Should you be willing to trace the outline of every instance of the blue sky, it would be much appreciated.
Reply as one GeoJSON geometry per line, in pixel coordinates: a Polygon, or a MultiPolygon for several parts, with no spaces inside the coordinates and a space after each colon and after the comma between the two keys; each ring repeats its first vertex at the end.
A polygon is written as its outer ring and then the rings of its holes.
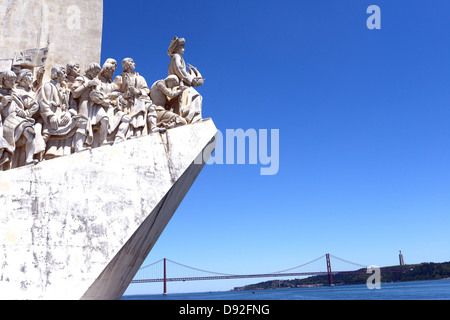
{"type": "MultiPolygon", "coordinates": [[[[151,83],[166,77],[169,60],[166,49],[174,36],[187,38],[185,61],[199,68],[207,82],[198,90],[203,96],[204,117],[212,117],[218,129],[280,129],[280,170],[276,176],[260,176],[260,165],[207,165],[146,260],[150,263],[165,258],[203,269],[225,273],[264,273],[296,266],[327,253],[366,265],[392,266],[398,263],[398,251],[403,250],[406,263],[450,261],[450,196],[450,82],[449,1],[320,0],[314,1],[219,0],[169,1],[106,0],[105,4],[102,62],[109,56],[119,61],[129,56],[135,59],[138,71],[151,83]],[[381,8],[381,30],[368,30],[366,8],[373,3],[381,8]]],[[[169,284],[169,292],[228,290],[237,285],[255,283],[249,280],[169,284]]],[[[161,293],[162,284],[131,285],[127,293],[161,293]]]]}

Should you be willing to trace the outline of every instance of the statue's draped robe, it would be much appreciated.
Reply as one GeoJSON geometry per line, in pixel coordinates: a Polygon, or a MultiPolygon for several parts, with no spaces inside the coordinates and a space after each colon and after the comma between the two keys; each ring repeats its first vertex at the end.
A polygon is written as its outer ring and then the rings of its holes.
{"type": "Polygon", "coordinates": [[[140,90],[141,94],[136,96],[132,95],[127,101],[127,104],[124,109],[132,119],[130,125],[134,128],[144,128],[146,124],[147,113],[151,103],[149,96],[150,91],[147,84],[146,80],[136,72],[129,73],[125,73],[125,72],[115,78],[114,83],[119,89],[123,94],[127,94],[130,87],[133,87],[140,90]]]}
{"type": "MultiPolygon", "coordinates": [[[[109,118],[108,137],[108,141],[114,141],[115,137],[118,133],[118,129],[122,121],[123,117],[127,115],[125,112],[120,110],[114,106],[110,104],[106,111],[109,118]]],[[[119,91],[117,84],[112,82],[108,78],[99,77],[100,85],[99,89],[103,94],[101,99],[107,99],[108,95],[119,91]]]]}
{"type": "Polygon", "coordinates": [[[77,113],[87,118],[86,137],[85,144],[89,146],[94,145],[94,126],[99,125],[103,118],[108,118],[106,112],[102,106],[95,103],[91,100],[91,94],[93,89],[86,86],[92,80],[85,76],[81,77],[77,77],[72,87],[72,91],[75,98],[78,99],[77,113]]]}
{"type": "Polygon", "coordinates": [[[34,92],[27,92],[24,90],[19,90],[13,89],[8,93],[15,98],[13,98],[10,104],[5,107],[2,112],[2,118],[4,118],[3,125],[3,137],[9,145],[13,153],[11,168],[16,168],[25,165],[26,161],[26,154],[25,147],[27,140],[24,135],[24,131],[28,129],[32,132],[34,131],[34,127],[35,121],[32,117],[37,111],[34,105],[35,101],[34,92]],[[27,116],[25,118],[18,115],[17,110],[21,104],[27,116]]]}
{"type": "Polygon", "coordinates": [[[45,158],[49,159],[68,155],[72,154],[73,138],[78,129],[79,126],[86,126],[87,118],[81,114],[72,117],[68,124],[64,126],[61,123],[61,119],[68,111],[70,92],[59,84],[55,84],[52,82],[48,82],[37,92],[37,99],[40,103],[40,112],[43,122],[42,134],[46,143],[45,158]],[[50,126],[50,119],[55,116],[58,120],[58,128],[55,130],[50,126]]]}
{"type": "Polygon", "coordinates": [[[186,68],[186,64],[184,60],[180,54],[176,53],[172,55],[171,60],[169,66],[168,75],[176,75],[180,81],[180,85],[186,85],[190,87],[183,92],[179,105],[179,109],[174,111],[176,112],[190,123],[196,122],[202,119],[202,97],[197,90],[192,87],[192,82],[194,78],[191,74],[187,72],[186,68]]]}
{"type": "Polygon", "coordinates": [[[173,112],[173,110],[170,106],[174,104],[178,105],[178,99],[179,95],[173,90],[167,87],[164,80],[160,80],[155,82],[152,86],[150,90],[150,97],[154,105],[156,105],[157,123],[158,127],[169,129],[175,127],[182,125],[187,125],[186,121],[177,114],[173,112]]]}

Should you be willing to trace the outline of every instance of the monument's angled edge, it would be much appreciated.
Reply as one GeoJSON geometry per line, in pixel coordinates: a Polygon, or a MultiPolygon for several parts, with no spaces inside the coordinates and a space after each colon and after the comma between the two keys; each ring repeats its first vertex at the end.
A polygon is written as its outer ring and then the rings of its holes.
{"type": "Polygon", "coordinates": [[[196,89],[205,83],[198,69],[186,63],[183,57],[186,39],[176,37],[171,39],[167,53],[170,58],[168,74],[149,85],[144,77],[135,72],[136,65],[131,57],[119,62],[110,57],[100,66],[103,20],[103,0],[40,1],[36,0],[0,1],[2,42],[0,50],[0,299],[28,300],[47,299],[120,299],[126,289],[201,171],[214,149],[217,130],[212,119],[204,119],[202,113],[203,98],[196,89]],[[78,50],[79,56],[72,53],[84,42],[86,50],[78,50]],[[121,66],[123,72],[114,78],[115,72],[121,66]],[[89,31],[82,28],[89,23],[89,31]]]}

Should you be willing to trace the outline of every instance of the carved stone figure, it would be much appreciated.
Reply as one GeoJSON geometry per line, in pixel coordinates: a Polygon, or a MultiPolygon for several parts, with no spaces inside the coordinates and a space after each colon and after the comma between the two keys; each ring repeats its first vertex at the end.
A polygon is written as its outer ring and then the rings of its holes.
{"type": "Polygon", "coordinates": [[[189,123],[194,123],[202,119],[202,96],[194,88],[204,84],[204,80],[197,69],[189,64],[189,73],[186,69],[186,64],[182,56],[184,55],[185,49],[185,39],[175,37],[171,42],[168,50],[168,54],[171,58],[168,75],[175,75],[179,78],[181,86],[187,85],[189,88],[183,92],[183,96],[180,100],[179,109],[179,114],[189,123]]]}
{"type": "MultiPolygon", "coordinates": [[[[116,60],[112,58],[108,58],[105,62],[104,65],[111,66],[103,69],[101,73],[99,75],[99,79],[104,82],[111,83],[113,82],[113,78],[114,74],[116,71],[118,66],[116,60]]],[[[118,88],[116,87],[118,86],[114,85],[115,88],[118,88]]]]}
{"type": "Polygon", "coordinates": [[[15,52],[14,57],[5,65],[1,59],[1,68],[6,71],[0,74],[0,169],[7,169],[67,155],[108,144],[123,142],[127,139],[186,125],[202,120],[202,96],[197,92],[196,87],[202,86],[205,80],[196,68],[186,63],[183,58],[186,42],[184,38],[173,37],[167,52],[171,58],[168,78],[156,81],[149,89],[146,79],[134,71],[136,67],[133,59],[127,58],[122,61],[123,72],[112,81],[117,68],[117,60],[107,59],[103,67],[96,63],[90,63],[83,77],[80,72],[82,63],[68,62],[65,67],[57,66],[51,69],[51,81],[43,84],[45,70],[49,68],[47,57],[50,49],[50,42],[45,49],[22,49],[15,52]],[[18,83],[14,84],[16,78],[18,83]]]}
{"type": "Polygon", "coordinates": [[[92,99],[92,94],[100,84],[98,77],[101,67],[96,63],[91,63],[86,70],[85,75],[81,77],[77,77],[72,86],[72,93],[74,98],[78,101],[77,114],[82,115],[88,120],[84,140],[81,136],[83,128],[79,129],[80,140],[76,140],[75,145],[78,150],[84,150],[85,145],[93,148],[101,146],[105,144],[107,139],[109,120],[109,118],[105,110],[106,105],[92,99]]]}
{"type": "MultiPolygon", "coordinates": [[[[16,89],[16,91],[20,97],[23,102],[26,112],[28,118],[33,118],[35,121],[34,128],[35,134],[34,145],[35,159],[34,164],[39,158],[40,160],[39,154],[40,142],[42,139],[41,131],[42,127],[38,125],[37,120],[39,117],[39,104],[36,99],[36,94],[34,90],[33,72],[28,69],[22,69],[18,74],[16,89]]],[[[29,163],[32,161],[26,161],[29,163]]]]}
{"type": "Polygon", "coordinates": [[[187,72],[186,68],[186,64],[182,56],[184,55],[186,42],[184,38],[180,38],[174,37],[174,39],[172,40],[168,50],[168,54],[171,58],[169,66],[169,70],[168,74],[170,75],[174,74],[182,81],[181,85],[185,85],[189,86],[196,87],[203,85],[204,80],[198,70],[194,66],[189,65],[190,72],[187,72]]]}
{"type": "Polygon", "coordinates": [[[120,103],[117,103],[117,99],[121,94],[116,84],[112,82],[112,78],[117,68],[117,62],[112,58],[106,60],[98,77],[100,81],[100,85],[96,88],[103,94],[98,95],[99,100],[105,101],[108,105],[107,112],[109,119],[108,138],[106,139],[110,142],[118,143],[126,140],[130,125],[131,119],[124,111],[119,108],[120,103]]]}
{"type": "Polygon", "coordinates": [[[71,91],[72,87],[72,86],[77,78],[81,76],[81,71],[79,63],[71,62],[67,64],[66,68],[67,76],[66,74],[67,79],[68,87],[71,91]]]}
{"type": "Polygon", "coordinates": [[[188,124],[181,116],[173,112],[173,106],[179,104],[178,101],[186,87],[179,88],[179,80],[177,76],[171,75],[165,79],[157,81],[152,85],[150,92],[150,96],[152,103],[156,106],[157,122],[158,127],[168,129],[174,128],[180,126],[188,124]]]}
{"type": "MultiPolygon", "coordinates": [[[[146,80],[136,72],[134,72],[136,66],[134,60],[130,58],[125,58],[122,62],[123,71],[121,75],[117,76],[114,81],[122,94],[119,103],[121,103],[120,109],[125,110],[131,118],[130,131],[129,135],[137,137],[141,136],[145,128],[147,115],[151,106],[151,101],[149,97],[149,89],[146,80]]],[[[148,128],[149,133],[154,131],[152,130],[157,130],[156,123],[156,111],[150,110],[152,120],[150,120],[152,126],[148,128]]]]}
{"type": "Polygon", "coordinates": [[[179,114],[186,120],[188,124],[191,124],[202,120],[202,103],[203,97],[193,88],[188,86],[188,89],[184,90],[181,97],[179,101],[179,114]]]}
{"type": "MultiPolygon", "coordinates": [[[[10,167],[9,164],[11,162],[13,154],[13,151],[11,147],[7,141],[3,138],[3,125],[1,115],[0,113],[0,171],[5,169],[5,166],[7,170],[10,167]]],[[[0,99],[4,98],[3,97],[0,93],[0,99]]]]}
{"type": "MultiPolygon", "coordinates": [[[[13,151],[13,160],[9,163],[11,170],[20,166],[37,163],[33,160],[35,147],[34,141],[35,137],[34,127],[35,121],[32,117],[39,110],[34,98],[34,93],[30,94],[23,90],[16,91],[15,84],[17,77],[13,71],[6,71],[3,75],[3,85],[2,94],[3,96],[1,105],[3,122],[3,137],[8,143],[13,151]]],[[[33,81],[31,71],[29,72],[22,72],[20,82],[25,82],[30,85],[33,81]]]]}
{"type": "Polygon", "coordinates": [[[37,69],[35,79],[32,86],[34,92],[36,92],[41,88],[43,84],[43,80],[45,73],[45,68],[43,67],[41,67],[37,69]]]}
{"type": "Polygon", "coordinates": [[[3,89],[3,73],[4,72],[0,73],[0,170],[6,170],[10,168],[10,162],[12,161],[13,153],[14,151],[9,143],[4,139],[3,134],[3,125],[2,110],[3,112],[2,102],[4,97],[3,94],[6,94],[5,89],[3,89]]]}
{"type": "MultiPolygon", "coordinates": [[[[51,69],[51,75],[52,81],[45,84],[37,93],[37,99],[40,104],[40,113],[43,120],[43,129],[42,133],[44,140],[47,144],[44,159],[47,160],[58,157],[69,155],[72,153],[73,139],[76,134],[85,131],[88,120],[83,114],[78,114],[76,110],[69,109],[69,104],[70,92],[66,86],[65,82],[66,78],[66,72],[64,67],[56,66],[51,69]]],[[[81,145],[76,143],[75,148],[75,152],[82,151],[77,149],[81,145]]]]}

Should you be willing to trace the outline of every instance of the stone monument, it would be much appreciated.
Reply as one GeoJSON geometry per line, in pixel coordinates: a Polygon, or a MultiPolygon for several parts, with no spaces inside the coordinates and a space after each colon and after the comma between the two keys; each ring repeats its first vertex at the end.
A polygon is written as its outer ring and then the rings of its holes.
{"type": "Polygon", "coordinates": [[[168,50],[173,52],[168,78],[156,81],[150,89],[145,78],[134,71],[136,67],[132,58],[122,59],[122,74],[113,79],[118,63],[111,57],[100,67],[102,1],[92,0],[59,2],[55,0],[34,1],[28,0],[2,0],[0,7],[4,40],[1,45],[0,57],[13,56],[1,61],[0,88],[0,299],[120,299],[214,150],[217,131],[212,119],[202,119],[202,96],[193,88],[203,85],[204,80],[196,68],[189,66],[188,78],[183,78],[185,40],[174,37],[168,50]],[[70,18],[65,24],[49,22],[68,14],[70,18]],[[80,38],[87,41],[86,50],[78,50],[80,38]],[[78,22],[84,27],[77,30],[78,22]],[[47,46],[41,48],[47,38],[47,46]],[[170,72],[175,67],[177,74],[170,72]]]}

